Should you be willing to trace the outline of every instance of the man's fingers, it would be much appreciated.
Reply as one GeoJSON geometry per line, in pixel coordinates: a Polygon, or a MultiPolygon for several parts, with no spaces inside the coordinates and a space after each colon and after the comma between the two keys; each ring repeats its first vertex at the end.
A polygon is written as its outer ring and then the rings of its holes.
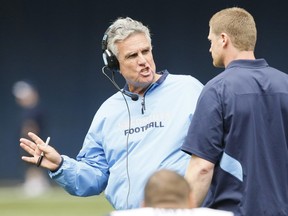
{"type": "Polygon", "coordinates": [[[29,132],[28,135],[36,144],[43,145],[44,143],[44,141],[38,136],[32,132],[29,132]]]}
{"type": "MultiPolygon", "coordinates": [[[[22,142],[22,145],[27,147],[32,149],[33,150],[37,149],[36,148],[36,144],[33,142],[27,139],[23,138],[21,138],[20,141],[21,144],[22,142]]],[[[22,146],[20,147],[24,148],[22,146]]]]}
{"type": "Polygon", "coordinates": [[[40,154],[42,147],[45,149],[45,146],[42,146],[45,144],[42,139],[35,134],[31,132],[29,132],[28,135],[31,139],[31,140],[25,138],[21,138],[20,141],[20,147],[32,156],[30,157],[26,156],[22,156],[22,160],[29,163],[36,164],[38,159],[37,155],[38,156],[40,156],[40,154]],[[39,147],[41,148],[39,151],[39,147]]]}
{"type": "Polygon", "coordinates": [[[30,145],[26,145],[26,144],[21,142],[20,144],[21,148],[31,155],[33,155],[34,157],[35,152],[34,148],[35,150],[35,147],[33,148],[30,147],[30,145]]]}
{"type": "Polygon", "coordinates": [[[35,158],[33,157],[22,156],[22,160],[26,162],[35,164],[36,162],[35,158]]]}

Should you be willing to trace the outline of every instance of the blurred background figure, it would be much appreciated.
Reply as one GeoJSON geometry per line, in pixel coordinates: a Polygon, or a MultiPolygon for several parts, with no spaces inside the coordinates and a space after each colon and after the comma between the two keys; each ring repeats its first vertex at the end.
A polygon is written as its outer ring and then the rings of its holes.
{"type": "MultiPolygon", "coordinates": [[[[31,132],[41,134],[42,137],[46,135],[45,133],[46,129],[45,117],[45,113],[41,106],[40,101],[40,96],[35,84],[30,81],[26,80],[21,80],[14,83],[12,88],[12,92],[15,98],[16,102],[20,107],[22,109],[21,112],[19,128],[19,138],[24,137],[28,138],[26,133],[31,132]]],[[[28,196],[37,196],[42,194],[48,189],[50,185],[49,181],[48,176],[43,170],[37,167],[29,166],[27,164],[21,165],[23,166],[23,170],[22,174],[23,178],[23,187],[24,193],[28,196]]],[[[27,155],[23,150],[19,150],[20,155],[27,155]]]]}

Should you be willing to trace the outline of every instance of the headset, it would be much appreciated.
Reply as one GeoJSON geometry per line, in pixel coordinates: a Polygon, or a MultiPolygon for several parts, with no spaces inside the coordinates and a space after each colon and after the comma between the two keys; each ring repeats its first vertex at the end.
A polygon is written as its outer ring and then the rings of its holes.
{"type": "Polygon", "coordinates": [[[139,95],[125,90],[123,89],[122,91],[120,88],[117,84],[114,79],[114,73],[115,71],[118,72],[120,71],[119,62],[115,55],[107,48],[108,42],[108,32],[110,31],[111,27],[109,27],[105,32],[103,37],[102,42],[103,60],[105,65],[102,69],[102,72],[122,94],[124,94],[129,97],[134,101],[136,101],[139,99],[139,95]],[[111,71],[113,76],[111,78],[106,74],[105,69],[107,69],[111,71]]]}
{"type": "Polygon", "coordinates": [[[115,71],[119,71],[120,67],[119,68],[119,63],[117,57],[107,48],[108,42],[108,33],[110,30],[110,26],[105,32],[102,41],[102,47],[103,55],[102,53],[104,63],[110,70],[115,71]]]}

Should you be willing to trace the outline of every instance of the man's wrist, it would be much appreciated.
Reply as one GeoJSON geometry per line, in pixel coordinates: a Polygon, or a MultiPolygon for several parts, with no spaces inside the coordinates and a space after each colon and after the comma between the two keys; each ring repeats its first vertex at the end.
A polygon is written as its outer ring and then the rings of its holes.
{"type": "Polygon", "coordinates": [[[61,155],[61,160],[59,166],[54,170],[49,170],[53,173],[54,173],[58,171],[61,167],[63,164],[64,160],[62,156],[61,155]]]}

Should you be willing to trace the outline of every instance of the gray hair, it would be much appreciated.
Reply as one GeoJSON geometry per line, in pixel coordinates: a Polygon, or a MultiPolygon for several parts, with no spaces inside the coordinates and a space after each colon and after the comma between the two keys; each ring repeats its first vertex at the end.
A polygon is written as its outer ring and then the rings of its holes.
{"type": "Polygon", "coordinates": [[[151,44],[151,39],[150,32],[148,27],[143,25],[141,22],[134,20],[129,17],[124,18],[120,17],[115,20],[110,26],[107,30],[106,33],[108,37],[107,42],[107,49],[109,49],[116,57],[118,54],[118,50],[116,44],[115,46],[116,43],[124,40],[130,36],[131,35],[139,33],[143,33],[151,44]]]}

